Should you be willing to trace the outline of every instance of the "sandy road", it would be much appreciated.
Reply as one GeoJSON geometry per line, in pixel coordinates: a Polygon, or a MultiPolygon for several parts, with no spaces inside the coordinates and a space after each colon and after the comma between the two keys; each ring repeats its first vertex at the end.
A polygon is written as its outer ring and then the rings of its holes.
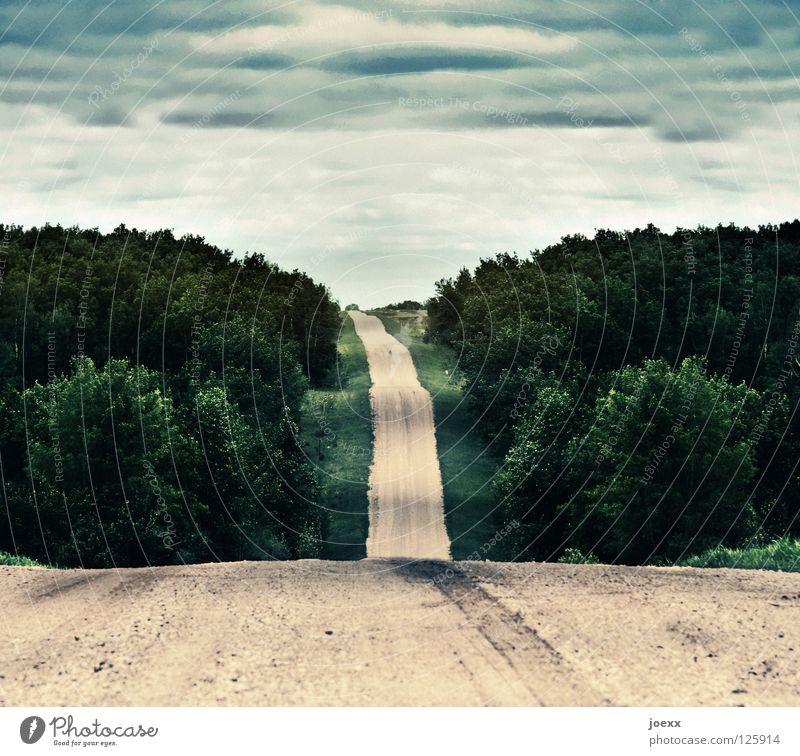
{"type": "Polygon", "coordinates": [[[350,312],[356,332],[365,346],[372,385],[370,391],[375,441],[369,481],[369,533],[366,545],[368,557],[403,557],[421,559],[447,559],[451,554],[444,519],[442,479],[436,446],[432,401],[429,392],[421,386],[409,351],[402,343],[387,333],[379,318],[359,312],[350,312]]]}
{"type": "Polygon", "coordinates": [[[485,704],[532,705],[796,705],[800,704],[800,574],[678,568],[632,568],[591,565],[406,562],[399,560],[367,560],[359,562],[265,562],[93,571],[0,568],[0,703],[7,705],[480,705],[485,704]]]}

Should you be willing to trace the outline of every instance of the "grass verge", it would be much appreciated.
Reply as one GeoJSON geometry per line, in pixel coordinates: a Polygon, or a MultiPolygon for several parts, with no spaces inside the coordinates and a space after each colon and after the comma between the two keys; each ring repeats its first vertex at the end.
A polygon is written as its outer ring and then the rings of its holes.
{"type": "Polygon", "coordinates": [[[768,570],[792,572],[800,572],[800,539],[783,538],[768,545],[751,547],[743,549],[734,549],[720,546],[708,550],[698,555],[686,558],[679,563],[683,566],[768,570]]]}
{"type": "Polygon", "coordinates": [[[457,355],[447,347],[423,342],[426,313],[422,311],[377,310],[370,313],[379,317],[388,331],[409,348],[421,383],[432,394],[438,450],[443,479],[446,522],[454,559],[500,559],[496,522],[493,513],[496,503],[491,483],[497,469],[496,462],[484,453],[484,446],[473,415],[466,404],[462,382],[457,378],[457,355]]]}
{"type": "Polygon", "coordinates": [[[370,382],[366,355],[362,344],[355,332],[351,318],[344,313],[338,344],[338,359],[330,387],[308,391],[302,408],[300,441],[307,456],[316,467],[321,487],[320,503],[329,513],[329,524],[321,557],[334,560],[355,560],[365,557],[368,526],[368,477],[372,454],[372,434],[369,395],[370,382]]]}
{"type": "Polygon", "coordinates": [[[0,551],[0,566],[20,566],[41,567],[45,567],[47,566],[27,557],[14,555],[4,551],[0,551]]]}

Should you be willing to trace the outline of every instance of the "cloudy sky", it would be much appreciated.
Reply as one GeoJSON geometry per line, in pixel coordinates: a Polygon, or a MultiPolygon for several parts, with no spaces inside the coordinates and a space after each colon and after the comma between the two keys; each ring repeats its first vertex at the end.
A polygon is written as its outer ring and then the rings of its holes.
{"type": "Polygon", "coordinates": [[[434,281],[497,251],[528,252],[570,233],[658,224],[662,229],[732,221],[749,225],[797,217],[800,139],[800,4],[795,0],[590,0],[412,0],[388,3],[228,0],[213,2],[41,1],[0,5],[0,99],[2,220],[31,225],[48,221],[109,229],[119,224],[196,233],[237,252],[259,250],[286,268],[301,268],[328,284],[338,299],[367,306],[430,295],[434,281]]]}

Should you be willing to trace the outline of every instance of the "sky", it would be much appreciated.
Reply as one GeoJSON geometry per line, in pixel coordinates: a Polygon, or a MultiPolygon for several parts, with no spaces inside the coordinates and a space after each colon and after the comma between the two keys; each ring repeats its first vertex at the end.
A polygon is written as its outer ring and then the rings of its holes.
{"type": "Polygon", "coordinates": [[[498,252],[528,253],[570,234],[658,225],[662,230],[730,222],[752,225],[790,220],[800,215],[798,157],[800,141],[800,3],[795,0],[591,0],[419,0],[388,3],[256,0],[129,2],[40,0],[0,4],[0,220],[31,226],[49,222],[110,230],[119,225],[197,234],[238,254],[257,250],[287,269],[299,268],[327,285],[342,305],[353,302],[364,308],[432,295],[435,282],[498,252]]]}

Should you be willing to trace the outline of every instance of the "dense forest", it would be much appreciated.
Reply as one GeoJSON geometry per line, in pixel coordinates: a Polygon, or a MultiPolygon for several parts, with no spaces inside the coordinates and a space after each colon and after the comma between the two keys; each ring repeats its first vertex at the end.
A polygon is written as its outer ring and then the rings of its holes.
{"type": "Polygon", "coordinates": [[[505,544],[510,559],[552,559],[567,554],[633,564],[670,562],[718,545],[749,546],[800,533],[797,463],[800,458],[800,422],[797,418],[800,322],[800,221],[775,226],[680,229],[669,235],[652,226],[628,232],[598,231],[594,238],[571,236],[526,258],[504,253],[437,285],[437,295],[429,302],[427,339],[454,347],[459,356],[459,370],[491,449],[501,464],[496,486],[501,523],[518,522],[505,544]]]}
{"type": "MultiPolygon", "coordinates": [[[[663,233],[653,226],[628,232],[599,231],[592,239],[574,235],[527,257],[504,253],[437,285],[437,295],[428,302],[427,339],[456,349],[459,375],[499,470],[495,482],[498,528],[509,534],[501,543],[509,559],[583,558],[635,564],[672,562],[720,545],[741,548],[800,533],[800,428],[796,410],[800,399],[800,221],[755,229],[723,226],[663,233]]],[[[335,363],[340,313],[325,287],[298,271],[285,271],[256,253],[238,259],[198,237],[117,227],[111,234],[79,228],[0,226],[0,470],[5,516],[0,519],[0,549],[62,566],[144,565],[219,560],[319,556],[329,527],[314,470],[297,440],[300,408],[309,386],[324,385],[335,363]]],[[[418,309],[421,303],[409,301],[394,306],[418,309]]]]}
{"type": "Polygon", "coordinates": [[[256,253],[239,259],[193,235],[177,239],[169,230],[146,232],[120,226],[108,234],[77,228],[0,226],[0,468],[6,514],[0,523],[0,549],[64,566],[144,565],[249,558],[263,559],[318,555],[327,528],[325,515],[316,505],[317,481],[296,440],[299,406],[309,385],[323,381],[335,360],[340,311],[325,288],[298,271],[285,272],[256,253]]]}

